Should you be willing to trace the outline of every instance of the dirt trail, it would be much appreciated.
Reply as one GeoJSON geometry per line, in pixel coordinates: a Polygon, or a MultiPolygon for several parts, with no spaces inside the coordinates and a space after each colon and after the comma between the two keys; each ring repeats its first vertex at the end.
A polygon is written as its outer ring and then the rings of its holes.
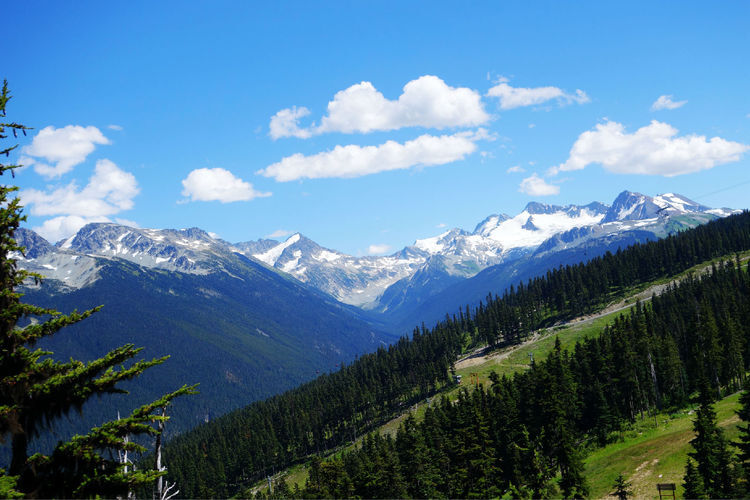
{"type": "MultiPolygon", "coordinates": [[[[586,324],[605,315],[632,307],[635,301],[639,300],[643,301],[650,300],[653,295],[660,295],[667,288],[668,284],[656,284],[639,293],[617,302],[611,304],[600,311],[594,314],[579,317],[566,322],[554,325],[555,328],[586,324]]],[[[541,336],[541,331],[536,330],[533,335],[519,344],[507,348],[501,351],[494,351],[487,353],[488,348],[486,346],[477,349],[467,356],[457,361],[455,366],[457,370],[485,363],[491,359],[496,362],[500,361],[508,357],[517,350],[529,344],[536,342],[541,336]]]]}
{"type": "MultiPolygon", "coordinates": [[[[637,300],[644,302],[649,300],[654,296],[660,295],[671,285],[678,283],[683,277],[665,283],[655,284],[636,294],[627,297],[619,301],[610,304],[600,311],[594,314],[578,317],[566,322],[555,324],[555,328],[583,325],[606,315],[631,308],[637,300]]],[[[479,347],[467,356],[458,360],[455,365],[455,369],[462,369],[486,363],[491,359],[496,362],[505,359],[518,349],[535,342],[541,337],[541,331],[535,331],[532,336],[521,343],[507,348],[501,351],[493,351],[488,353],[488,347],[479,347]]],[[[700,269],[699,273],[703,274],[708,272],[712,265],[709,264],[700,269]]],[[[742,257],[741,261],[749,260],[750,256],[742,257]]]]}

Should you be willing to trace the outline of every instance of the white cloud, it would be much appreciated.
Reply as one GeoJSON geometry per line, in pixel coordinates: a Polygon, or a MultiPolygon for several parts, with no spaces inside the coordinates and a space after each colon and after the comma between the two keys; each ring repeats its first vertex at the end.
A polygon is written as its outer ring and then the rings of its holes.
{"type": "Polygon", "coordinates": [[[555,99],[560,105],[574,103],[582,104],[591,101],[586,93],[579,89],[572,94],[567,93],[557,87],[550,86],[530,88],[517,87],[513,87],[508,84],[508,79],[504,78],[500,78],[498,84],[490,88],[486,95],[490,97],[497,97],[500,101],[500,107],[505,110],[520,107],[538,105],[555,99]]]}
{"type": "Polygon", "coordinates": [[[108,129],[116,131],[122,131],[123,129],[123,127],[119,125],[115,124],[111,124],[107,126],[108,129]]]}
{"type": "Polygon", "coordinates": [[[560,190],[559,186],[549,184],[535,173],[528,177],[523,179],[519,186],[519,191],[532,196],[542,196],[555,195],[559,194],[560,190]]]}
{"type": "Polygon", "coordinates": [[[298,124],[300,118],[303,118],[311,113],[306,107],[293,107],[280,110],[271,119],[269,129],[271,138],[276,139],[286,137],[308,138],[312,135],[310,130],[300,128],[298,124]]]}
{"type": "Polygon", "coordinates": [[[280,238],[284,238],[292,234],[293,234],[293,232],[287,230],[279,229],[265,236],[265,238],[275,239],[280,238]]]}
{"type": "Polygon", "coordinates": [[[30,189],[21,192],[20,196],[24,204],[31,205],[30,213],[36,216],[71,215],[88,218],[109,216],[134,207],[133,198],[138,194],[139,190],[135,177],[130,173],[122,170],[109,160],[103,159],[97,161],[94,173],[85,187],[80,191],[74,181],[65,186],[49,191],[30,189]]]}
{"type": "Polygon", "coordinates": [[[76,215],[70,215],[68,216],[60,216],[46,220],[39,226],[33,227],[33,230],[49,241],[53,243],[69,237],[78,232],[81,228],[87,224],[95,222],[112,222],[106,217],[83,217],[76,215]]]}
{"type": "Polygon", "coordinates": [[[660,175],[669,177],[706,170],[722,164],[737,161],[750,146],[716,137],[707,140],[706,136],[690,135],[676,137],[678,130],[668,124],[654,120],[647,126],[641,128],[631,134],[627,133],[623,125],[612,121],[599,124],[592,130],[582,133],[575,142],[565,163],[550,169],[550,174],[555,174],[559,171],[581,170],[591,163],[599,163],[607,170],[615,173],[630,174],[660,175]]]}
{"type": "Polygon", "coordinates": [[[507,173],[521,173],[526,171],[524,168],[519,165],[516,165],[511,167],[506,170],[507,173]]]}
{"type": "Polygon", "coordinates": [[[77,165],[83,162],[89,154],[93,152],[97,144],[110,144],[109,140],[104,136],[98,128],[92,126],[84,127],[76,125],[69,125],[58,129],[52,126],[41,129],[33,139],[31,144],[23,148],[20,162],[27,166],[32,166],[37,173],[47,178],[57,178],[70,171],[77,165]]]}
{"type": "Polygon", "coordinates": [[[271,120],[271,137],[276,138],[293,136],[303,138],[328,132],[359,133],[394,130],[406,127],[445,128],[478,126],[488,121],[490,117],[484,110],[479,92],[463,87],[452,87],[436,76],[426,75],[409,82],[403,87],[403,92],[397,100],[389,100],[369,82],[365,81],[338,92],[327,106],[328,114],[322,118],[320,125],[302,129],[298,126],[298,119],[310,113],[306,108],[289,108],[279,111],[271,120]]]}
{"type": "Polygon", "coordinates": [[[435,226],[435,227],[439,229],[447,227],[448,226],[444,223],[440,223],[435,226]]]}
{"type": "Polygon", "coordinates": [[[116,223],[122,225],[134,228],[138,228],[141,226],[136,222],[134,221],[129,219],[121,218],[118,217],[114,219],[116,223]]]}
{"type": "Polygon", "coordinates": [[[279,182],[291,181],[304,178],[353,178],[385,171],[410,168],[416,166],[424,166],[441,165],[463,159],[467,155],[473,153],[477,147],[474,141],[478,135],[468,137],[464,134],[438,136],[424,135],[402,144],[391,140],[377,146],[363,146],[355,145],[337,146],[332,150],[309,156],[294,154],[257,172],[262,175],[275,178],[279,182]]]}
{"type": "MultiPolygon", "coordinates": [[[[94,173],[85,187],[80,190],[74,181],[62,187],[47,191],[32,189],[24,190],[20,194],[23,203],[30,207],[30,214],[37,216],[56,216],[43,222],[33,229],[50,241],[57,241],[76,233],[84,225],[93,222],[110,222],[109,216],[134,207],[133,198],[138,194],[139,190],[135,177],[130,173],[122,170],[109,160],[103,159],[97,161],[94,173]]],[[[125,219],[115,218],[118,223],[136,227],[136,223],[125,219]]]]}
{"type": "Polygon", "coordinates": [[[367,252],[369,254],[384,254],[390,251],[392,247],[390,245],[384,244],[373,244],[368,247],[367,252]]]}
{"type": "Polygon", "coordinates": [[[188,197],[190,201],[218,201],[225,203],[240,201],[248,201],[258,197],[269,197],[271,193],[256,191],[251,184],[235,176],[228,170],[221,168],[200,168],[190,172],[182,182],[183,188],[182,195],[188,197]]]}
{"type": "Polygon", "coordinates": [[[673,95],[662,95],[652,104],[651,109],[653,111],[658,110],[662,110],[666,109],[671,110],[679,108],[686,104],[688,100],[678,101],[673,101],[673,95]]]}

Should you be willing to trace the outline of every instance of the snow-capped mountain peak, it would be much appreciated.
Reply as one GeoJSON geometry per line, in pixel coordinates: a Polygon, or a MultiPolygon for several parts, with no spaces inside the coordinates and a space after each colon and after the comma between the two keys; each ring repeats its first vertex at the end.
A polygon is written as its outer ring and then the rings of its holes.
{"type": "Polygon", "coordinates": [[[444,252],[457,238],[468,236],[469,233],[459,228],[454,228],[434,237],[416,240],[413,246],[430,254],[436,254],[444,252]]]}
{"type": "Polygon", "coordinates": [[[289,237],[283,242],[271,248],[264,252],[253,254],[253,257],[265,263],[270,266],[274,266],[286,249],[298,242],[301,237],[300,233],[295,233],[289,237]]]}
{"type": "Polygon", "coordinates": [[[496,243],[506,251],[518,248],[536,246],[555,234],[575,228],[596,224],[600,222],[604,214],[600,206],[589,206],[583,207],[571,205],[565,207],[530,203],[522,212],[515,217],[500,221],[493,227],[485,223],[481,228],[480,235],[496,243]]]}
{"type": "Polygon", "coordinates": [[[481,221],[471,233],[456,227],[433,237],[420,239],[399,251],[387,256],[353,256],[323,247],[298,232],[281,241],[264,239],[233,244],[217,239],[200,229],[165,230],[133,228],[110,223],[96,223],[85,226],[74,236],[52,246],[32,232],[19,232],[29,250],[26,256],[18,256],[27,268],[60,280],[72,287],[81,286],[94,280],[102,259],[123,259],[142,266],[194,274],[205,274],[224,271],[230,274],[231,260],[240,254],[283,272],[348,304],[383,310],[397,308],[410,300],[407,295],[425,297],[457,281],[472,277],[486,268],[562,251],[572,252],[591,241],[620,241],[617,236],[632,230],[638,233],[634,238],[663,236],[676,228],[687,227],[733,213],[728,209],[710,209],[677,194],[667,193],[651,197],[625,190],[615,200],[612,207],[596,202],[585,205],[558,206],[531,202],[518,215],[493,214],[481,221]]]}
{"type": "Polygon", "coordinates": [[[700,212],[708,212],[710,208],[699,204],[683,196],[673,193],[666,193],[653,197],[624,190],[615,200],[612,206],[602,221],[602,223],[621,221],[646,220],[671,215],[700,212]]]}

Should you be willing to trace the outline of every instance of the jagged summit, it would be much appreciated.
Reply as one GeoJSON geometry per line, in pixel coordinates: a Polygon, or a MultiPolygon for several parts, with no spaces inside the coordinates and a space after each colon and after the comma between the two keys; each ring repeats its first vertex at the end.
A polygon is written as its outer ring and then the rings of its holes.
{"type": "Polygon", "coordinates": [[[642,220],[688,213],[707,212],[711,211],[710,207],[699,204],[681,195],[671,193],[667,193],[653,197],[629,191],[622,191],[615,200],[602,221],[602,223],[625,221],[642,220]]]}
{"type": "Polygon", "coordinates": [[[380,304],[383,297],[402,297],[418,288],[411,280],[419,278],[421,288],[443,286],[458,279],[469,278],[489,267],[514,261],[525,256],[571,249],[598,238],[612,239],[612,235],[635,230],[659,236],[666,234],[666,224],[676,216],[694,217],[695,224],[732,213],[729,209],[711,209],[678,194],[668,193],[652,197],[624,190],[610,206],[600,202],[562,206],[531,202],[518,215],[494,214],[482,220],[471,233],[456,227],[433,237],[416,240],[413,244],[386,256],[352,256],[322,246],[300,233],[294,233],[282,241],[263,239],[232,244],[215,238],[201,229],[141,229],[110,223],[87,224],[75,235],[53,246],[31,231],[19,232],[28,249],[25,259],[36,270],[74,286],[96,279],[95,258],[122,259],[147,267],[197,274],[221,272],[223,260],[239,253],[333,296],[339,301],[366,308],[396,307],[380,304]],[[399,286],[400,293],[384,293],[391,286],[399,286]]]}

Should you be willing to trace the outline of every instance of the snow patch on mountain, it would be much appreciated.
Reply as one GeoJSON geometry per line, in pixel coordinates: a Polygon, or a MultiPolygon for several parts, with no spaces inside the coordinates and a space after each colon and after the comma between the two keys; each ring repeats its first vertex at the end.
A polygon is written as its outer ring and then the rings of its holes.
{"type": "Polygon", "coordinates": [[[285,249],[297,242],[300,238],[300,233],[296,233],[291,236],[284,242],[275,247],[273,247],[264,253],[254,254],[253,257],[271,266],[274,266],[285,249]]]}
{"type": "Polygon", "coordinates": [[[19,263],[24,267],[60,281],[71,287],[84,286],[97,278],[97,259],[123,259],[142,266],[194,274],[221,272],[230,274],[225,263],[239,254],[258,261],[328,294],[342,302],[360,307],[379,310],[398,307],[398,301],[410,301],[409,295],[422,294],[422,299],[457,280],[469,278],[489,267],[514,261],[528,255],[559,251],[585,245],[591,240],[626,231],[649,231],[658,238],[672,231],[736,212],[730,209],[711,209],[675,193],[666,193],[654,197],[623,191],[610,206],[597,202],[582,206],[572,205],[561,206],[530,202],[519,215],[493,214],[481,221],[471,233],[456,227],[433,237],[418,239],[411,245],[390,255],[356,257],[323,247],[298,232],[283,241],[266,239],[230,244],[196,228],[176,230],[131,228],[110,223],[88,224],[72,237],[53,246],[31,231],[19,230],[20,242],[28,249],[25,256],[18,254],[19,263]]]}

